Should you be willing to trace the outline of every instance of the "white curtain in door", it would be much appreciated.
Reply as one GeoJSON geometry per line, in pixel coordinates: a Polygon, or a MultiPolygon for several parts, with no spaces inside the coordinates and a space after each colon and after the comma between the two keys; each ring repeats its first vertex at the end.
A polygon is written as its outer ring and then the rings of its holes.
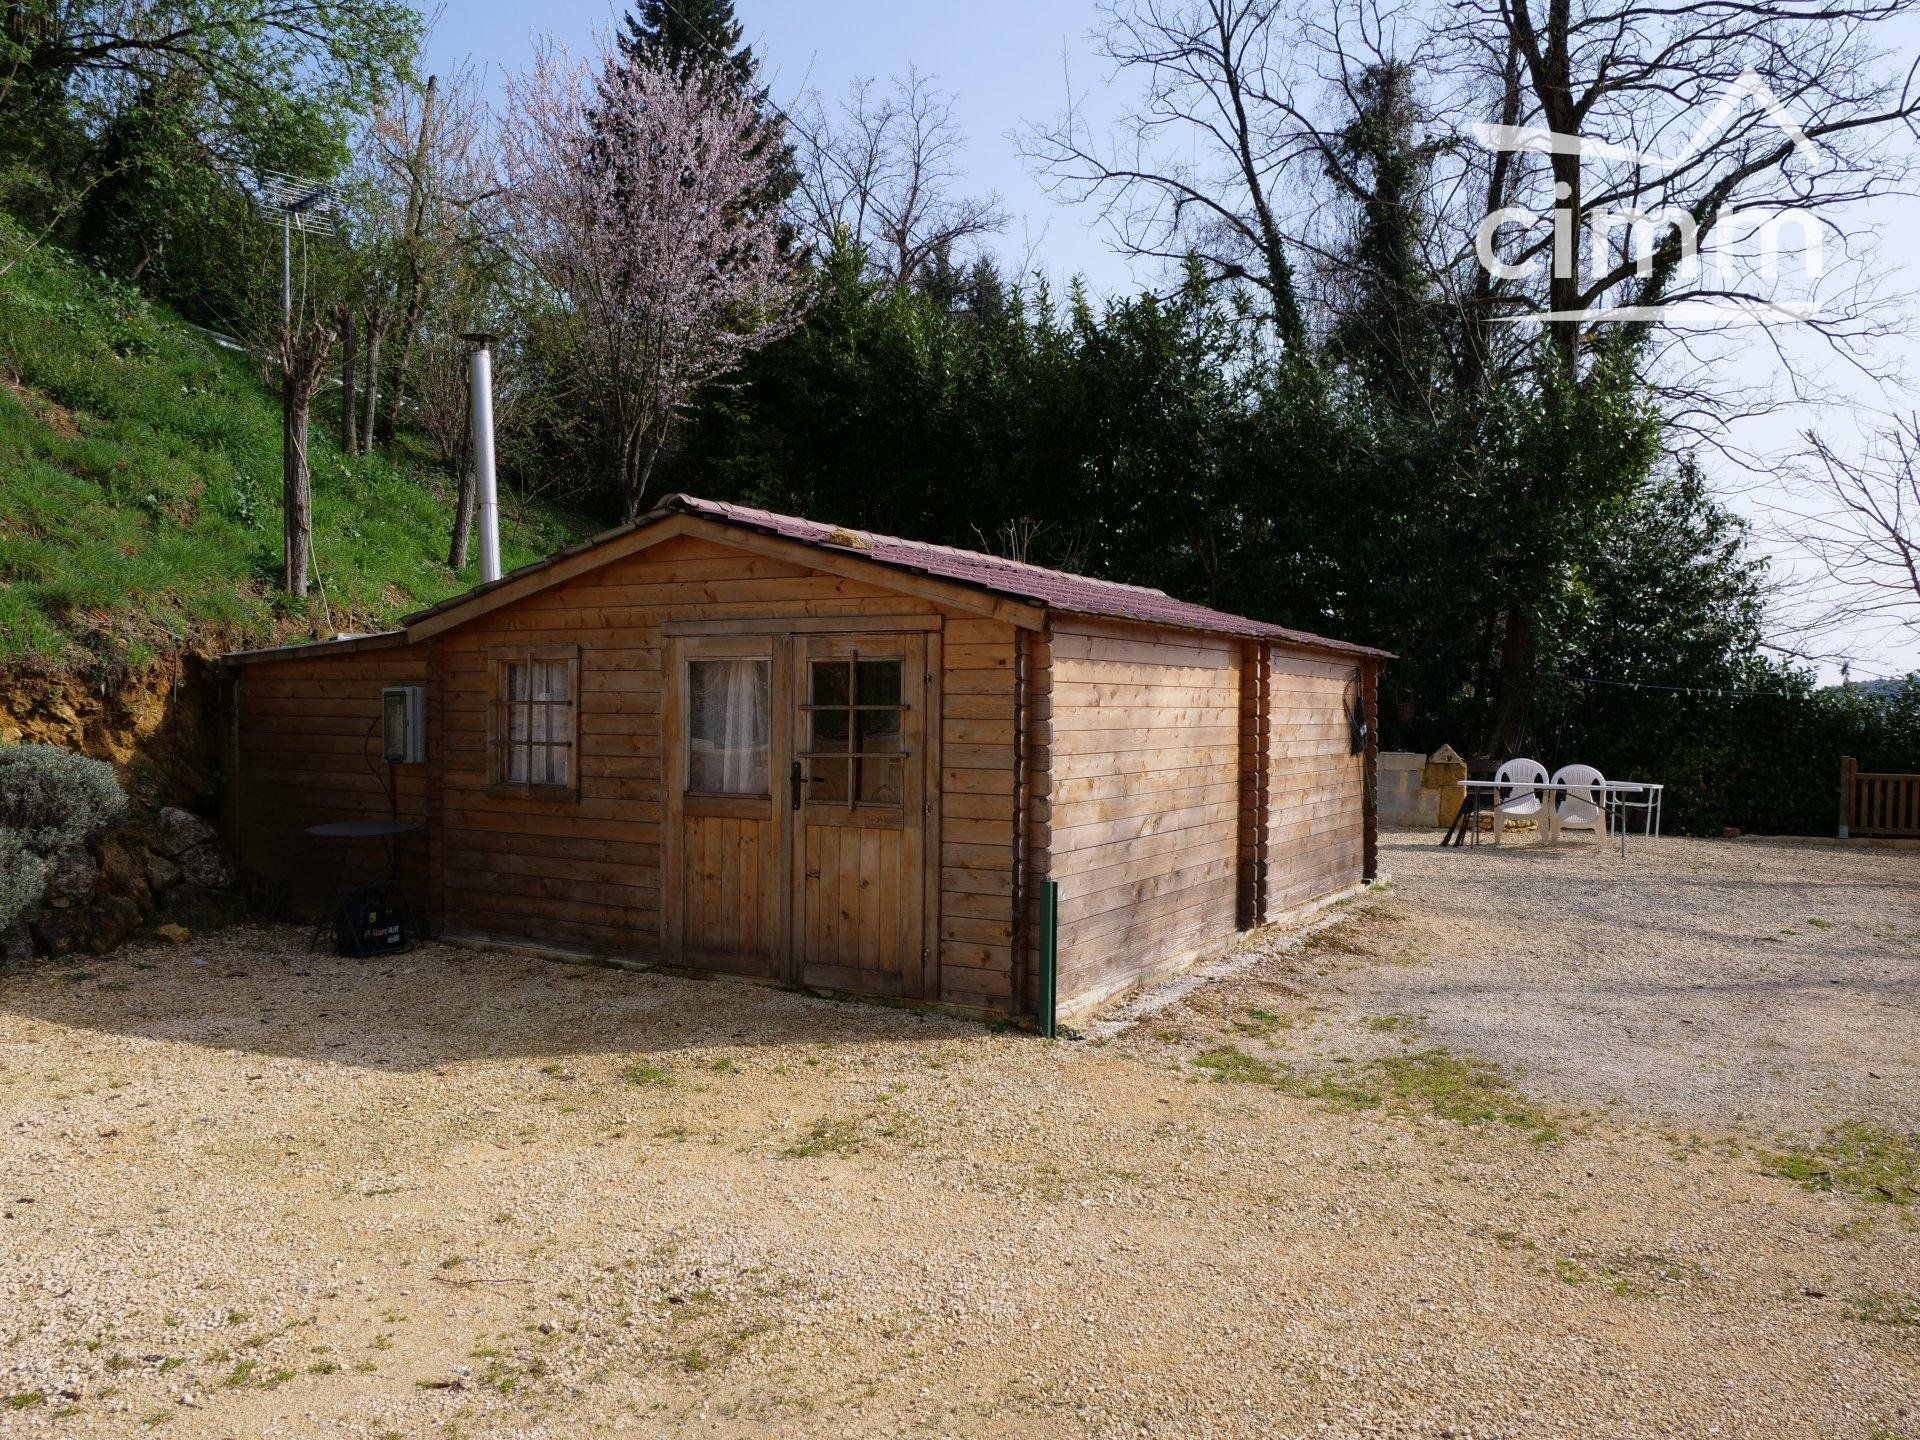
{"type": "Polygon", "coordinates": [[[746,658],[691,661],[689,668],[689,790],[702,793],[767,795],[768,791],[769,667],[767,660],[746,658]]]}

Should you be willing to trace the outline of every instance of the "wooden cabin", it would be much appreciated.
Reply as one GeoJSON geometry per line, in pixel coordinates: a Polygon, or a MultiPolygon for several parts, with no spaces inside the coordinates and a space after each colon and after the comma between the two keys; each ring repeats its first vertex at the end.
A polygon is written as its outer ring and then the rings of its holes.
{"type": "Polygon", "coordinates": [[[408,618],[392,632],[231,655],[228,829],[243,870],[267,897],[309,912],[323,904],[327,856],[305,827],[345,819],[418,818],[405,867],[408,892],[427,929],[451,940],[736,974],[841,992],[1032,1016],[1051,956],[1060,1015],[1071,1016],[1232,938],[1347,892],[1374,874],[1373,709],[1383,652],[1214,611],[1154,590],[677,495],[642,518],[408,618]],[[393,691],[417,704],[415,759],[382,760],[392,723],[406,723],[393,691]],[[1056,946],[1042,917],[1047,894],[1057,897],[1056,946]]]}

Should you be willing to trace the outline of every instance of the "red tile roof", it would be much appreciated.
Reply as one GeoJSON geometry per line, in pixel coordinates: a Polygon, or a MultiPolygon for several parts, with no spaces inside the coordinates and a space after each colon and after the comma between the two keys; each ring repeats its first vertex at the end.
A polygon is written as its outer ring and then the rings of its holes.
{"type": "Polygon", "coordinates": [[[1070,613],[1253,638],[1266,638],[1350,654],[1385,657],[1389,652],[1294,630],[1175,599],[1161,590],[1078,575],[988,554],[845,528],[725,502],[674,494],[663,499],[658,511],[686,513],[823,548],[837,549],[893,568],[907,570],[1070,613]]]}

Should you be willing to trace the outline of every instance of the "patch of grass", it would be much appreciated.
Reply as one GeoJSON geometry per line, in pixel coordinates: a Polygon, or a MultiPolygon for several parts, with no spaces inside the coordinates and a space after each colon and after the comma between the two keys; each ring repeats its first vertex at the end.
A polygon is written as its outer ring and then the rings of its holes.
{"type": "Polygon", "coordinates": [[[1265,1009],[1250,1007],[1245,1012],[1246,1018],[1233,1022],[1233,1028],[1240,1033],[1253,1038],[1266,1038],[1279,1029],[1290,1028],[1293,1022],[1291,1018],[1265,1009]]]}
{"type": "Polygon", "coordinates": [[[1495,1064],[1457,1055],[1443,1047],[1433,1047],[1408,1055],[1370,1061],[1366,1070],[1383,1078],[1389,1093],[1399,1100],[1415,1102],[1441,1116],[1467,1126],[1490,1121],[1520,1129],[1539,1144],[1559,1140],[1562,1134],[1551,1118],[1527,1101],[1511,1084],[1495,1064]]]}
{"type": "Polygon", "coordinates": [[[1417,1030],[1420,1022],[1417,1017],[1397,1013],[1379,1016],[1367,1017],[1365,1024],[1368,1030],[1376,1033],[1403,1034],[1417,1030]]]}
{"type": "Polygon", "coordinates": [[[1764,1171],[1795,1182],[1812,1191],[1849,1193],[1876,1202],[1906,1205],[1920,1195],[1920,1137],[1906,1136],[1863,1121],[1850,1121],[1828,1128],[1820,1145],[1762,1154],[1760,1164],[1764,1171]]]}
{"type": "Polygon", "coordinates": [[[1249,1055],[1234,1045],[1212,1047],[1194,1057],[1193,1065],[1210,1072],[1215,1081],[1259,1084],[1292,1095],[1319,1100],[1351,1108],[1372,1108],[1380,1104],[1382,1098],[1378,1092],[1341,1075],[1327,1074],[1298,1075],[1288,1066],[1249,1055]]]}
{"type": "Polygon", "coordinates": [[[670,1073],[663,1068],[636,1062],[626,1065],[620,1072],[620,1078],[627,1084],[637,1086],[668,1086],[674,1082],[670,1073]]]}
{"type": "Polygon", "coordinates": [[[1554,1271],[1557,1278],[1567,1285],[1579,1285],[1593,1278],[1591,1272],[1578,1261],[1568,1257],[1561,1257],[1554,1260],[1554,1271]]]}
{"type": "Polygon", "coordinates": [[[36,1390],[8,1393],[4,1398],[5,1407],[10,1410],[18,1411],[43,1403],[45,1398],[44,1392],[36,1390]]]}
{"type": "Polygon", "coordinates": [[[1279,1088],[1290,1082],[1291,1074],[1284,1066],[1252,1056],[1232,1045],[1212,1047],[1193,1058],[1193,1065],[1212,1072],[1214,1080],[1265,1085],[1279,1088]]]}
{"type": "Polygon", "coordinates": [[[97,978],[96,973],[84,969],[61,973],[60,978],[64,983],[73,984],[79,984],[97,978]]]}
{"type": "MultiPolygon", "coordinates": [[[[34,656],[57,661],[95,655],[132,666],[193,636],[211,642],[259,640],[321,628],[329,618],[316,591],[310,606],[276,597],[271,584],[280,545],[280,408],[252,356],[228,349],[51,244],[26,252],[22,228],[0,218],[0,262],[17,260],[0,291],[0,351],[8,377],[0,388],[0,663],[34,656]]],[[[452,498],[450,477],[422,458],[341,455],[324,398],[313,416],[312,451],[315,553],[334,628],[368,629],[455,593],[478,578],[477,565],[458,575],[443,564],[452,498]]],[[[512,569],[587,533],[590,525],[544,504],[503,497],[503,564],[512,569]]]]}
{"type": "Polygon", "coordinates": [[[1432,1047],[1413,1054],[1369,1060],[1361,1064],[1336,1060],[1334,1072],[1298,1073],[1287,1065],[1253,1056],[1232,1045],[1212,1047],[1195,1056],[1192,1063],[1219,1081],[1257,1084],[1295,1095],[1353,1108],[1373,1108],[1387,1102],[1432,1113],[1466,1126],[1492,1121],[1519,1129],[1538,1144],[1562,1139],[1560,1129],[1546,1113],[1529,1103],[1493,1064],[1457,1056],[1444,1047],[1432,1047]]]}
{"type": "Polygon", "coordinates": [[[1848,1298],[1843,1305],[1842,1312],[1845,1318],[1852,1321],[1898,1327],[1920,1327],[1920,1300],[1898,1296],[1884,1292],[1871,1292],[1864,1295],[1848,1298]]]}
{"type": "Polygon", "coordinates": [[[1805,922],[1809,925],[1819,929],[1829,929],[1834,927],[1835,922],[1819,917],[1811,917],[1805,922]]]}
{"type": "Polygon", "coordinates": [[[850,1152],[858,1148],[860,1138],[859,1127],[854,1121],[829,1117],[823,1117],[813,1122],[806,1138],[785,1149],[781,1154],[790,1158],[803,1158],[832,1153],[850,1152]]]}
{"type": "Polygon", "coordinates": [[[237,1363],[221,1383],[228,1388],[240,1388],[250,1383],[261,1362],[254,1359],[246,1359],[237,1363]]]}

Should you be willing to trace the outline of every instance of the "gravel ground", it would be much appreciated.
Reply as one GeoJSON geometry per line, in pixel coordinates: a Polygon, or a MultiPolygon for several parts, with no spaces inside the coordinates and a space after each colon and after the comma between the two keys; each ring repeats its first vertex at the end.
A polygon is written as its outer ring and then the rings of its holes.
{"type": "MultiPolygon", "coordinates": [[[[1579,911],[1528,899],[1527,860],[1439,854],[1391,849],[1398,887],[1353,904],[1318,934],[1261,939],[1238,968],[1102,1040],[1053,1044],[968,1023],[724,982],[606,971],[435,946],[374,966],[306,955],[295,931],[261,928],[0,981],[0,1398],[0,1434],[235,1437],[944,1436],[1836,1436],[1880,1440],[1920,1435],[1920,1208],[1808,1189],[1770,1172],[1750,1131],[1709,1118],[1763,1107],[1681,1079],[1688,1061],[1626,1049],[1615,1085],[1656,1089],[1649,1112],[1708,1106],[1687,1128],[1596,1104],[1599,1073],[1515,1023],[1469,1026],[1468,933],[1557,996],[1553,955],[1588,954],[1579,911]],[[1529,1068],[1528,1089],[1397,1090],[1431,1056],[1469,1053],[1468,1035],[1529,1068]],[[1539,911],[1537,923],[1486,920],[1468,887],[1539,911]]],[[[1751,942],[1795,875],[1857,873],[1824,855],[1667,842],[1654,868],[1751,896],[1738,914],[1751,942]]],[[[1891,933],[1846,941],[1878,966],[1912,963],[1913,901],[1874,856],[1857,872],[1884,875],[1833,919],[1891,933]]],[[[1684,885],[1627,887],[1622,952],[1716,925],[1684,885]]],[[[1914,1101],[1912,1053],[1884,1072],[1892,1113],[1914,1101]]],[[[1554,863],[1598,888],[1608,874],[1591,855],[1554,863]]],[[[1820,1031],[1862,1043],[1846,1007],[1820,1031]]]]}
{"type": "Polygon", "coordinates": [[[1389,835],[1381,862],[1402,893],[1388,915],[1419,964],[1365,966],[1338,988],[1337,1003],[1367,1014],[1412,1013],[1446,1043],[1511,1067],[1534,1089],[1680,1122],[1806,1138],[1837,1122],[1869,1117],[1905,1130],[1920,1127],[1920,851],[1634,838],[1627,855],[1583,837],[1544,850],[1516,835],[1498,849],[1441,849],[1428,834],[1389,835]]]}

